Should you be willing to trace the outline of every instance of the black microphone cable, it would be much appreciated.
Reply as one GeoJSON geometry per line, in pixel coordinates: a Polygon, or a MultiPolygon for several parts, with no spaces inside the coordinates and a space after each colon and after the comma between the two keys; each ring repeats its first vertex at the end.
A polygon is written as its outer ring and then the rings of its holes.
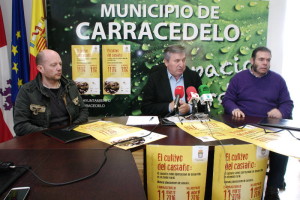
{"type": "Polygon", "coordinates": [[[73,180],[65,182],[57,183],[47,181],[43,179],[32,170],[31,169],[29,166],[17,165],[10,165],[9,167],[10,169],[19,168],[24,168],[30,172],[35,177],[40,181],[48,185],[57,186],[62,186],[66,185],[71,184],[85,180],[94,176],[98,174],[104,166],[107,161],[108,155],[107,157],[107,152],[113,147],[117,145],[131,141],[138,140],[136,139],[144,138],[152,134],[155,129],[156,129],[158,125],[156,125],[149,133],[143,136],[130,138],[126,140],[120,141],[110,145],[104,151],[104,159],[98,168],[92,173],[86,176],[73,180]]]}
{"type": "Polygon", "coordinates": [[[247,126],[249,125],[252,126],[263,129],[266,134],[269,133],[277,133],[283,131],[284,129],[273,130],[275,131],[271,130],[261,127],[255,125],[257,124],[248,123],[241,126],[239,126],[233,127],[239,129],[243,129],[247,126]]]}
{"type": "Polygon", "coordinates": [[[73,180],[65,182],[57,183],[47,181],[43,179],[32,170],[31,169],[29,166],[25,166],[19,165],[12,166],[9,168],[25,168],[27,170],[35,177],[40,181],[48,185],[57,186],[62,186],[75,183],[92,177],[98,174],[105,164],[107,160],[107,154],[108,150],[114,146],[116,145],[114,144],[112,145],[111,145],[104,150],[104,159],[98,168],[98,169],[94,170],[96,171],[86,176],[73,180]]]}
{"type": "Polygon", "coordinates": [[[300,138],[297,138],[290,130],[286,130],[290,133],[291,136],[298,140],[300,140],[300,138]]]}
{"type": "MultiPolygon", "coordinates": [[[[262,128],[264,130],[265,134],[272,133],[278,133],[286,129],[280,129],[272,131],[271,131],[268,129],[261,127],[256,126],[256,124],[254,124],[248,123],[241,126],[235,126],[234,128],[240,129],[244,129],[247,125],[254,126],[258,128],[262,128]]],[[[223,144],[221,140],[218,139],[214,136],[212,131],[207,123],[207,121],[199,120],[202,122],[200,123],[205,123],[207,128],[208,128],[210,133],[212,137],[218,141],[222,147],[224,154],[225,155],[226,155],[225,145],[223,144]]],[[[224,176],[224,184],[227,189],[226,179],[226,175],[227,171],[225,167],[224,176]]],[[[297,138],[290,130],[286,130],[291,134],[291,136],[297,139],[298,140],[300,140],[300,138],[297,138]]],[[[226,164],[228,163],[225,156],[225,162],[226,164]]],[[[229,193],[229,196],[231,196],[231,193],[229,193]]],[[[231,199],[231,197],[228,198],[231,199]]]]}
{"type": "MultiPolygon", "coordinates": [[[[202,120],[200,120],[200,122],[205,124],[209,131],[211,136],[217,141],[219,142],[223,150],[225,160],[225,164],[228,165],[228,163],[226,157],[226,153],[225,146],[222,141],[215,137],[212,130],[211,129],[208,123],[207,123],[207,119],[206,121],[202,120]]],[[[223,176],[225,188],[226,188],[227,190],[228,186],[226,182],[226,177],[227,169],[225,168],[223,176]]],[[[229,198],[227,199],[231,199],[232,195],[233,194],[229,193],[229,198]]],[[[209,122],[210,120],[210,119],[208,120],[209,122]]]]}
{"type": "Polygon", "coordinates": [[[175,114],[175,115],[178,119],[181,124],[183,124],[182,121],[184,119],[180,119],[180,115],[178,113],[177,115],[175,109],[174,109],[166,115],[161,119],[163,123],[163,124],[168,125],[174,125],[174,122],[171,121],[167,119],[167,118],[171,116],[171,114],[175,114]]]}

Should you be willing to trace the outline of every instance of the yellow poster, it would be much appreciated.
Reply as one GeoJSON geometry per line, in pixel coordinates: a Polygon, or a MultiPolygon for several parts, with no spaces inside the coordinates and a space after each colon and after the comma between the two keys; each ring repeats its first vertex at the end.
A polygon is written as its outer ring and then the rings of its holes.
{"type": "Polygon", "coordinates": [[[228,139],[232,138],[232,136],[224,134],[225,132],[233,130],[232,129],[232,128],[225,124],[212,119],[208,120],[210,121],[198,121],[200,120],[194,121],[184,121],[181,123],[176,123],[177,126],[186,132],[195,137],[205,142],[217,140],[221,140],[228,139]]]}
{"type": "Polygon", "coordinates": [[[246,145],[216,146],[215,149],[214,160],[213,179],[212,196],[212,200],[260,200],[263,192],[264,184],[264,180],[266,175],[266,171],[269,152],[261,147],[258,147],[252,144],[248,144],[246,145]]]}
{"type": "Polygon", "coordinates": [[[103,45],[102,48],[103,71],[103,94],[131,94],[131,54],[130,45],[103,45]]]}
{"type": "Polygon", "coordinates": [[[207,168],[208,152],[208,146],[175,146],[153,145],[146,145],[147,167],[147,176],[148,196],[148,200],[204,200],[207,168]]]}
{"type": "Polygon", "coordinates": [[[129,126],[124,125],[116,123],[103,121],[98,121],[90,123],[81,125],[75,128],[74,130],[91,135],[98,140],[104,142],[108,144],[114,144],[118,147],[126,150],[132,148],[152,142],[163,138],[168,137],[167,136],[153,132],[148,131],[137,127],[129,126]]]}
{"type": "Polygon", "coordinates": [[[250,125],[247,125],[243,127],[237,128],[233,128],[221,122],[212,119],[199,121],[200,120],[183,120],[179,123],[178,120],[174,122],[180,128],[191,135],[205,142],[234,138],[253,144],[274,152],[288,156],[291,156],[300,159],[300,151],[296,151],[293,149],[297,149],[299,145],[299,140],[286,130],[279,131],[281,132],[269,130],[250,125]]]}
{"type": "Polygon", "coordinates": [[[248,142],[269,150],[278,153],[288,156],[291,156],[300,159],[300,151],[296,151],[294,150],[299,148],[299,140],[297,139],[291,134],[286,130],[278,132],[264,129],[249,125],[248,125],[243,128],[238,129],[236,128],[226,132],[227,135],[238,139],[244,141],[248,142]]]}
{"type": "Polygon", "coordinates": [[[72,52],[72,78],[75,82],[77,85],[80,94],[100,94],[100,52],[99,45],[73,45],[71,46],[72,52]]]}

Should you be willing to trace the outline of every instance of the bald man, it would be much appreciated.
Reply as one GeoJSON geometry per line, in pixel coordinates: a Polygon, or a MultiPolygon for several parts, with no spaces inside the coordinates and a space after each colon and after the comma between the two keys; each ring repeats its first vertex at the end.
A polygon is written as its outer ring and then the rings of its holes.
{"type": "Polygon", "coordinates": [[[75,124],[85,123],[88,119],[88,108],[85,106],[79,93],[76,85],[73,81],[66,79],[62,74],[62,61],[60,55],[55,51],[48,49],[42,51],[37,55],[36,60],[37,68],[39,72],[35,79],[25,84],[21,87],[17,96],[14,108],[14,128],[16,135],[20,136],[35,132],[41,131],[50,128],[75,124]]]}

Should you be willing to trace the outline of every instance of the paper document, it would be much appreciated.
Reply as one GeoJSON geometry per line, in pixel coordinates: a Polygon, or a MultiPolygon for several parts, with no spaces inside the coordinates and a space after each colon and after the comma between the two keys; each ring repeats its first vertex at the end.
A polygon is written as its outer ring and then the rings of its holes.
{"type": "Polygon", "coordinates": [[[128,126],[121,124],[111,122],[103,121],[99,121],[97,122],[89,123],[81,125],[73,130],[91,135],[98,140],[104,142],[108,144],[113,144],[120,148],[127,150],[128,149],[147,144],[154,141],[167,137],[168,136],[164,135],[146,130],[136,127],[132,126],[128,126]]]}
{"type": "Polygon", "coordinates": [[[129,116],[127,121],[126,125],[155,125],[159,124],[159,120],[157,116],[129,116]]]}

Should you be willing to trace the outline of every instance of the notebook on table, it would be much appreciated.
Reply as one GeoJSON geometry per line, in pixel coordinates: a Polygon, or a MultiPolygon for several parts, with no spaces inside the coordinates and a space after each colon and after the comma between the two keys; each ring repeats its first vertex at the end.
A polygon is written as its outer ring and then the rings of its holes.
{"type": "Polygon", "coordinates": [[[295,120],[285,119],[268,118],[264,118],[263,120],[258,123],[259,125],[271,127],[282,129],[286,129],[291,130],[300,131],[300,122],[295,120]]]}
{"type": "Polygon", "coordinates": [[[82,139],[89,137],[91,136],[88,134],[82,133],[74,130],[60,129],[54,129],[52,130],[48,130],[44,132],[44,134],[49,136],[63,143],[67,143],[82,139]]]}

